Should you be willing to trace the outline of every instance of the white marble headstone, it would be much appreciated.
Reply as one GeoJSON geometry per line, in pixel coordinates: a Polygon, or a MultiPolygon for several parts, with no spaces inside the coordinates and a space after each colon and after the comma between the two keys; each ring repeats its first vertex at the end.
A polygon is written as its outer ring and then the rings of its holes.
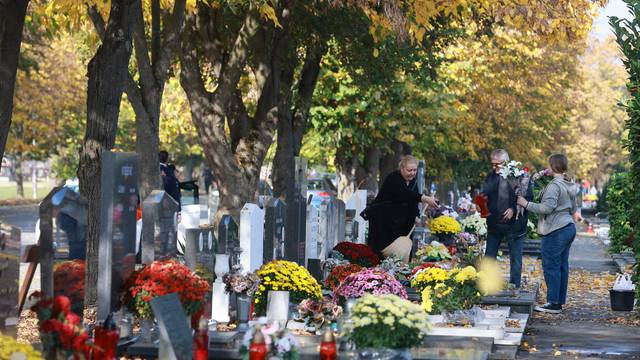
{"type": "Polygon", "coordinates": [[[355,209],[355,219],[358,223],[358,233],[354,234],[356,239],[355,243],[359,243],[363,244],[366,243],[365,234],[367,222],[359,214],[366,208],[367,202],[367,190],[357,190],[346,203],[346,210],[355,209]]]}
{"type": "Polygon", "coordinates": [[[252,272],[260,268],[263,262],[263,250],[264,222],[265,212],[256,204],[247,203],[242,209],[240,215],[240,223],[239,230],[240,246],[242,250],[240,254],[240,262],[243,272],[252,272]]]}
{"type": "Polygon", "coordinates": [[[309,204],[307,207],[306,236],[306,250],[305,267],[307,264],[307,259],[318,259],[320,254],[318,250],[319,222],[319,209],[313,205],[309,204]]]}

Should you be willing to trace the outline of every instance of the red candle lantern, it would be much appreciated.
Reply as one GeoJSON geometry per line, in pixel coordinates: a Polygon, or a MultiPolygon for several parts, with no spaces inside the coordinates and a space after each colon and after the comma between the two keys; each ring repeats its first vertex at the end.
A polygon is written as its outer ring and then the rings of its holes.
{"type": "Polygon", "coordinates": [[[327,327],[323,336],[323,339],[320,345],[320,351],[319,355],[321,360],[335,360],[337,357],[337,349],[333,333],[330,328],[327,327]]]}
{"type": "Polygon", "coordinates": [[[115,359],[117,345],[119,340],[119,331],[115,328],[115,324],[112,317],[112,314],[109,314],[102,326],[95,328],[94,341],[96,347],[93,351],[93,360],[111,360],[115,359]]]}
{"type": "Polygon", "coordinates": [[[208,323],[206,319],[201,318],[199,321],[198,328],[194,335],[193,358],[195,360],[208,360],[208,323]]]}
{"type": "Polygon", "coordinates": [[[257,326],[250,345],[249,352],[249,360],[265,360],[267,356],[267,347],[260,326],[257,326]]]}

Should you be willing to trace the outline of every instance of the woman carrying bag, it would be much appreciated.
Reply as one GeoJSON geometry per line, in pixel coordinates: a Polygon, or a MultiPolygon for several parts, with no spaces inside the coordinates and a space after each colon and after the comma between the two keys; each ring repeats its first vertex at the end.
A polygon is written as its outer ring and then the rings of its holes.
{"type": "Polygon", "coordinates": [[[529,211],[539,214],[537,229],[542,238],[542,264],[545,282],[547,286],[547,303],[541,306],[536,306],[535,311],[557,314],[561,313],[562,307],[566,302],[569,270],[569,252],[576,235],[575,220],[580,220],[575,199],[576,190],[575,183],[567,179],[568,160],[566,156],[561,154],[555,154],[549,157],[549,165],[553,173],[554,178],[542,191],[540,203],[529,202],[522,196],[518,196],[517,203],[529,211]]]}

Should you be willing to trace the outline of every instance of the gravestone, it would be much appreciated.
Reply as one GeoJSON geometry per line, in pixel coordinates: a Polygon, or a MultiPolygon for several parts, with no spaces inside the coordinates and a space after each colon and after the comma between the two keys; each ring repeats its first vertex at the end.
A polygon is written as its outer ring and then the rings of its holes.
{"type": "MultiPolygon", "coordinates": [[[[347,202],[346,207],[347,210],[351,209],[355,210],[355,214],[354,221],[357,222],[357,232],[353,233],[354,242],[363,244],[366,243],[365,233],[366,229],[367,221],[362,218],[359,214],[366,208],[367,202],[367,190],[356,190],[356,191],[347,202]]],[[[354,227],[355,230],[355,224],[354,227]]]]}
{"type": "Polygon", "coordinates": [[[278,259],[284,259],[284,250],[286,211],[286,206],[283,200],[279,198],[272,198],[267,203],[265,209],[264,239],[263,254],[263,262],[266,263],[278,259]]]}
{"type": "Polygon", "coordinates": [[[320,254],[319,253],[318,239],[319,225],[319,209],[313,205],[309,204],[307,207],[306,236],[306,262],[305,266],[309,266],[309,259],[319,259],[320,254]]]}
{"type": "Polygon", "coordinates": [[[162,260],[177,257],[177,245],[176,216],[180,205],[168,194],[164,191],[158,190],[153,190],[143,203],[142,212],[142,264],[149,264],[156,260],[162,260]]]}
{"type": "Polygon", "coordinates": [[[318,233],[318,251],[320,260],[322,261],[326,260],[334,245],[333,242],[333,238],[329,235],[334,233],[334,227],[330,221],[333,216],[334,208],[332,202],[332,198],[327,198],[322,201],[319,208],[318,233]]]}
{"type": "Polygon", "coordinates": [[[334,244],[345,241],[346,213],[346,207],[344,202],[339,199],[335,199],[335,205],[336,212],[335,210],[336,219],[335,217],[336,225],[336,236],[334,244]]]}
{"type": "Polygon", "coordinates": [[[231,215],[226,214],[221,218],[218,229],[218,247],[216,252],[221,254],[224,253],[229,255],[230,267],[232,271],[240,266],[240,254],[242,250],[240,247],[238,230],[238,225],[231,215]]]}
{"type": "MultiPolygon", "coordinates": [[[[215,256],[216,240],[214,234],[213,227],[209,226],[202,226],[198,228],[185,230],[185,251],[184,256],[186,265],[199,276],[210,284],[214,282],[215,256]]],[[[211,291],[205,296],[204,303],[204,317],[210,317],[211,313],[211,291]]]]}
{"type": "Polygon", "coordinates": [[[252,272],[257,270],[262,266],[263,262],[264,223],[265,213],[259,206],[255,204],[247,203],[242,209],[240,215],[240,226],[239,230],[240,244],[242,251],[240,254],[240,264],[243,272],[252,272]]]}
{"type": "Polygon", "coordinates": [[[419,160],[418,162],[418,166],[416,176],[416,183],[418,190],[419,194],[425,194],[426,169],[426,164],[424,160],[419,160]]]}
{"type": "Polygon", "coordinates": [[[158,357],[162,360],[168,360],[172,359],[187,360],[192,359],[193,347],[193,341],[192,332],[189,325],[189,320],[185,314],[181,303],[177,294],[172,293],[164,296],[153,298],[150,303],[160,331],[160,340],[158,357]]]}
{"type": "Polygon", "coordinates": [[[306,233],[306,216],[307,208],[306,197],[304,197],[295,192],[290,201],[287,202],[287,218],[285,224],[284,259],[295,262],[303,266],[305,262],[305,255],[306,247],[305,243],[306,233]]]}
{"type": "Polygon", "coordinates": [[[98,299],[97,304],[98,308],[97,317],[98,321],[104,321],[109,313],[116,311],[120,308],[119,298],[124,283],[134,270],[136,258],[136,216],[138,199],[137,176],[137,155],[132,153],[102,152],[101,164],[100,235],[98,253],[98,299]]]}
{"type": "Polygon", "coordinates": [[[19,316],[18,308],[19,296],[20,260],[21,232],[18,228],[1,224],[0,227],[0,333],[15,334],[19,316]]]}

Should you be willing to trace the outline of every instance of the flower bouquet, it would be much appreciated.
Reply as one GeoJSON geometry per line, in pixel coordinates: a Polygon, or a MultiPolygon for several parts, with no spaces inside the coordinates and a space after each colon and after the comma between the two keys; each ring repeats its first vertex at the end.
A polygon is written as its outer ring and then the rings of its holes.
{"type": "Polygon", "coordinates": [[[348,260],[350,263],[359,265],[363,267],[373,267],[377,266],[380,262],[380,260],[372,248],[367,245],[363,244],[359,244],[351,242],[340,242],[332,249],[342,254],[346,260],[348,260]]]}
{"type": "Polygon", "coordinates": [[[487,235],[487,226],[486,219],[482,217],[479,213],[475,213],[468,216],[462,220],[461,224],[463,231],[465,231],[476,235],[480,237],[487,235]]]}
{"type": "Polygon", "coordinates": [[[0,334],[0,360],[18,359],[33,360],[39,360],[43,358],[42,355],[29,344],[25,344],[19,343],[11,337],[0,334]]]}
{"type": "MultiPolygon", "coordinates": [[[[71,311],[71,303],[68,297],[62,296],[57,296],[53,299],[41,299],[30,309],[38,314],[40,335],[44,352],[58,357],[80,359],[88,359],[93,345],[89,340],[89,335],[80,324],[81,317],[71,311]]],[[[40,298],[40,293],[38,292],[29,297],[40,298]]]]}
{"type": "Polygon", "coordinates": [[[411,270],[411,279],[415,278],[415,276],[419,273],[430,268],[436,267],[437,268],[441,268],[441,266],[436,262],[427,262],[419,265],[415,267],[411,270]]]}
{"type": "Polygon", "coordinates": [[[430,225],[430,229],[432,234],[438,237],[442,243],[446,245],[452,242],[452,237],[458,233],[462,230],[460,223],[452,217],[443,215],[433,219],[430,225]]]}
{"type": "Polygon", "coordinates": [[[542,191],[553,179],[553,174],[552,170],[547,168],[540,171],[534,174],[531,178],[534,184],[534,202],[541,202],[542,191]]]}
{"type": "Polygon", "coordinates": [[[407,294],[403,285],[391,275],[382,269],[376,268],[371,268],[347,276],[341,284],[334,290],[334,298],[342,303],[348,299],[352,299],[359,298],[367,294],[381,295],[386,294],[396,294],[406,300],[407,294]]]}
{"type": "Polygon", "coordinates": [[[449,251],[446,246],[436,241],[434,241],[424,247],[419,248],[416,252],[416,258],[423,262],[428,262],[448,260],[452,259],[449,251]]]}
{"type": "Polygon", "coordinates": [[[54,267],[54,294],[57,296],[65,296],[70,299],[73,313],[82,313],[83,309],[85,272],[85,261],[77,259],[70,261],[66,261],[54,267]]]}
{"type": "Polygon", "coordinates": [[[360,271],[365,268],[355,264],[345,264],[334,266],[325,281],[325,287],[331,289],[333,292],[337,286],[349,275],[360,271]]]}
{"type": "Polygon", "coordinates": [[[443,283],[450,279],[450,274],[448,270],[437,267],[431,267],[421,271],[417,272],[413,278],[411,282],[411,287],[421,292],[425,288],[429,286],[433,287],[439,283],[443,283]]]}
{"type": "Polygon", "coordinates": [[[300,356],[298,351],[299,345],[295,337],[285,330],[280,330],[278,322],[270,323],[263,322],[258,326],[250,328],[244,335],[242,343],[239,350],[243,360],[250,360],[249,352],[251,341],[258,327],[262,333],[268,350],[267,359],[297,360],[300,356]]]}
{"type": "Polygon", "coordinates": [[[468,266],[464,268],[455,268],[448,272],[443,281],[434,281],[430,282],[421,290],[422,298],[422,306],[425,311],[434,314],[438,314],[444,312],[453,312],[459,310],[467,310],[472,308],[475,304],[479,303],[481,295],[477,285],[478,275],[474,267],[468,266]]]}
{"type": "Polygon", "coordinates": [[[298,318],[303,321],[307,327],[313,327],[316,329],[320,329],[325,324],[337,320],[342,315],[343,311],[342,307],[338,305],[328,297],[323,297],[322,300],[308,299],[303,300],[297,307],[298,313],[298,318]]]}
{"type": "Polygon", "coordinates": [[[131,312],[143,319],[152,319],[153,313],[150,304],[151,299],[176,292],[179,297],[186,314],[193,315],[200,311],[206,295],[210,289],[209,283],[198,276],[187,267],[173,260],[154,261],[154,262],[133,273],[125,284],[125,292],[123,302],[131,312]]]}
{"type": "Polygon", "coordinates": [[[260,269],[256,271],[256,275],[260,278],[260,284],[254,296],[255,310],[256,314],[263,315],[266,313],[267,297],[269,291],[290,291],[290,301],[296,303],[308,298],[320,299],[322,297],[320,286],[307,269],[294,262],[282,260],[278,260],[264,264],[260,269]]]}
{"type": "Polygon", "coordinates": [[[240,273],[228,273],[222,276],[222,280],[225,285],[225,291],[228,293],[233,293],[245,295],[250,297],[254,295],[257,290],[258,290],[260,282],[260,278],[254,273],[250,273],[243,275],[240,273]]]}
{"type": "Polygon", "coordinates": [[[354,342],[358,349],[367,348],[380,348],[405,349],[421,344],[429,327],[428,317],[419,305],[392,294],[384,295],[366,295],[357,301],[353,307],[350,319],[352,323],[347,330],[347,337],[354,342]]]}

